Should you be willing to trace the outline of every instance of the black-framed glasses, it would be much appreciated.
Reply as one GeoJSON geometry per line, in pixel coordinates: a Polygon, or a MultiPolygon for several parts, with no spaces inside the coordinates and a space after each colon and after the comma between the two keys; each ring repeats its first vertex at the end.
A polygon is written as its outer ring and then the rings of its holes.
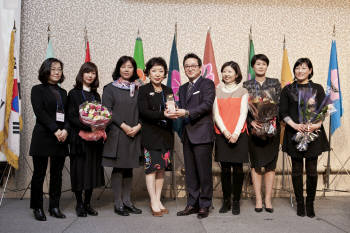
{"type": "Polygon", "coordinates": [[[184,68],[186,70],[190,69],[194,69],[200,66],[198,65],[185,65],[184,68]]]}

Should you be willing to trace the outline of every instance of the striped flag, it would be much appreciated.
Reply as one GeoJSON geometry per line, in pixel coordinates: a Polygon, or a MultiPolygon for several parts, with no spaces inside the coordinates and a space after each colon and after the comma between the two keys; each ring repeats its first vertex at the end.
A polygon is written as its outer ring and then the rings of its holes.
{"type": "Polygon", "coordinates": [[[1,82],[2,85],[1,90],[7,90],[2,92],[0,110],[1,117],[0,126],[0,149],[3,154],[5,154],[8,163],[14,168],[18,169],[18,163],[20,144],[20,131],[22,128],[22,124],[20,106],[20,102],[19,87],[20,85],[17,66],[16,62],[16,58],[14,54],[15,48],[15,27],[11,33],[10,47],[9,50],[8,62],[6,80],[1,82]]]}
{"type": "Polygon", "coordinates": [[[144,59],[143,46],[142,40],[140,36],[139,35],[136,39],[134,50],[134,58],[136,62],[137,66],[137,73],[140,79],[144,82],[146,81],[146,78],[143,71],[144,71],[145,67],[144,59]]]}
{"type": "MultiPolygon", "coordinates": [[[[179,69],[179,65],[177,48],[176,43],[176,32],[174,35],[171,51],[169,65],[169,72],[167,82],[167,86],[172,88],[174,95],[174,97],[177,104],[179,100],[179,96],[178,94],[179,88],[181,85],[181,79],[179,69]]],[[[180,136],[182,135],[182,119],[178,118],[180,119],[173,120],[173,128],[176,133],[180,136]]]]}
{"type": "Polygon", "coordinates": [[[336,45],[336,41],[332,39],[330,58],[328,77],[327,84],[327,93],[331,95],[331,99],[336,110],[337,111],[330,115],[330,122],[331,134],[333,134],[337,128],[341,127],[341,118],[343,114],[342,100],[342,96],[340,86],[340,82],[338,69],[337,52],[336,45]]]}
{"type": "Polygon", "coordinates": [[[217,70],[215,59],[214,51],[212,43],[210,34],[210,30],[208,30],[206,38],[205,48],[203,62],[203,66],[202,71],[203,77],[211,79],[215,84],[216,87],[219,83],[220,83],[217,70]]]}

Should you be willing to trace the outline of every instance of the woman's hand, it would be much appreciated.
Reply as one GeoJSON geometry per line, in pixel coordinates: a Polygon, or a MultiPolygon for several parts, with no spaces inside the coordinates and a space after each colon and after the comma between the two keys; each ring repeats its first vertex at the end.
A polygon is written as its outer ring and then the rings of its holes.
{"type": "Polygon", "coordinates": [[[235,134],[232,134],[230,139],[229,142],[230,143],[236,143],[238,139],[239,135],[235,134]]]}
{"type": "Polygon", "coordinates": [[[230,132],[228,130],[224,130],[223,133],[223,134],[227,140],[230,140],[231,136],[230,132]]]}
{"type": "Polygon", "coordinates": [[[59,142],[60,140],[61,142],[60,138],[61,136],[61,131],[59,128],[54,134],[59,142]]]}
{"type": "Polygon", "coordinates": [[[314,124],[310,123],[312,124],[307,124],[306,127],[306,131],[309,132],[314,132],[314,131],[319,129],[320,127],[321,129],[322,122],[321,122],[314,124]]]}
{"type": "Polygon", "coordinates": [[[257,130],[262,128],[261,124],[259,123],[255,120],[254,119],[251,123],[251,126],[257,130]]]}
{"type": "Polygon", "coordinates": [[[167,118],[172,119],[177,119],[178,117],[176,113],[174,112],[170,112],[167,108],[164,112],[164,116],[167,118]]]}
{"type": "Polygon", "coordinates": [[[129,133],[127,133],[128,136],[134,138],[137,133],[141,130],[141,125],[140,123],[135,126],[130,129],[129,133]]]}
{"type": "Polygon", "coordinates": [[[122,123],[120,127],[122,129],[127,136],[131,130],[131,127],[125,123],[122,123]]]}
{"type": "Polygon", "coordinates": [[[63,142],[67,139],[68,133],[66,129],[62,129],[64,130],[61,130],[61,136],[60,139],[61,137],[61,142],[63,142]]]}
{"type": "Polygon", "coordinates": [[[293,123],[289,125],[294,129],[299,132],[305,132],[307,130],[307,126],[306,128],[305,124],[297,124],[293,122],[293,123]]]}

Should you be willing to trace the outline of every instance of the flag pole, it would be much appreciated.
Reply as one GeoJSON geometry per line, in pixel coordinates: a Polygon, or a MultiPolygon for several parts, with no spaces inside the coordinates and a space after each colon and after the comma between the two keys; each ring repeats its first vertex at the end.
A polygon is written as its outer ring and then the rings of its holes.
{"type": "Polygon", "coordinates": [[[249,70],[250,66],[249,61],[250,63],[250,43],[252,39],[252,25],[250,25],[249,35],[248,46],[249,50],[248,48],[248,59],[247,74],[247,79],[248,81],[249,74],[249,70]]]}
{"type": "MultiPolygon", "coordinates": [[[[330,165],[330,154],[332,149],[331,146],[331,135],[332,137],[331,130],[331,126],[332,122],[331,121],[331,116],[329,119],[329,144],[330,150],[328,151],[327,164],[327,172],[326,170],[327,178],[326,187],[327,191],[329,188],[330,170],[331,170],[330,165]]],[[[332,42],[335,39],[336,35],[335,23],[333,26],[332,38],[332,42]]],[[[324,191],[324,195],[325,197],[325,193],[324,191]]]]}
{"type": "Polygon", "coordinates": [[[175,43],[177,47],[177,21],[175,24],[175,43]]]}
{"type": "Polygon", "coordinates": [[[84,30],[84,34],[85,48],[86,50],[88,38],[87,32],[87,28],[85,24],[84,30]]]}
{"type": "Polygon", "coordinates": [[[51,35],[50,25],[49,23],[47,28],[48,40],[49,43],[51,35]]]}

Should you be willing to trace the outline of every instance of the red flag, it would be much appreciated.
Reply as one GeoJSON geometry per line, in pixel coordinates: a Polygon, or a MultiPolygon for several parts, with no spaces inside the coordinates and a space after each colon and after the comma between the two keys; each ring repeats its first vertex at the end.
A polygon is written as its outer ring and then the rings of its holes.
{"type": "Polygon", "coordinates": [[[208,30],[206,38],[206,41],[204,55],[203,63],[202,74],[205,78],[208,78],[214,81],[216,87],[219,83],[220,83],[217,70],[215,59],[214,52],[210,35],[210,31],[208,30]]]}
{"type": "Polygon", "coordinates": [[[86,49],[85,62],[90,62],[91,59],[90,58],[89,41],[87,39],[86,44],[86,49]]]}

